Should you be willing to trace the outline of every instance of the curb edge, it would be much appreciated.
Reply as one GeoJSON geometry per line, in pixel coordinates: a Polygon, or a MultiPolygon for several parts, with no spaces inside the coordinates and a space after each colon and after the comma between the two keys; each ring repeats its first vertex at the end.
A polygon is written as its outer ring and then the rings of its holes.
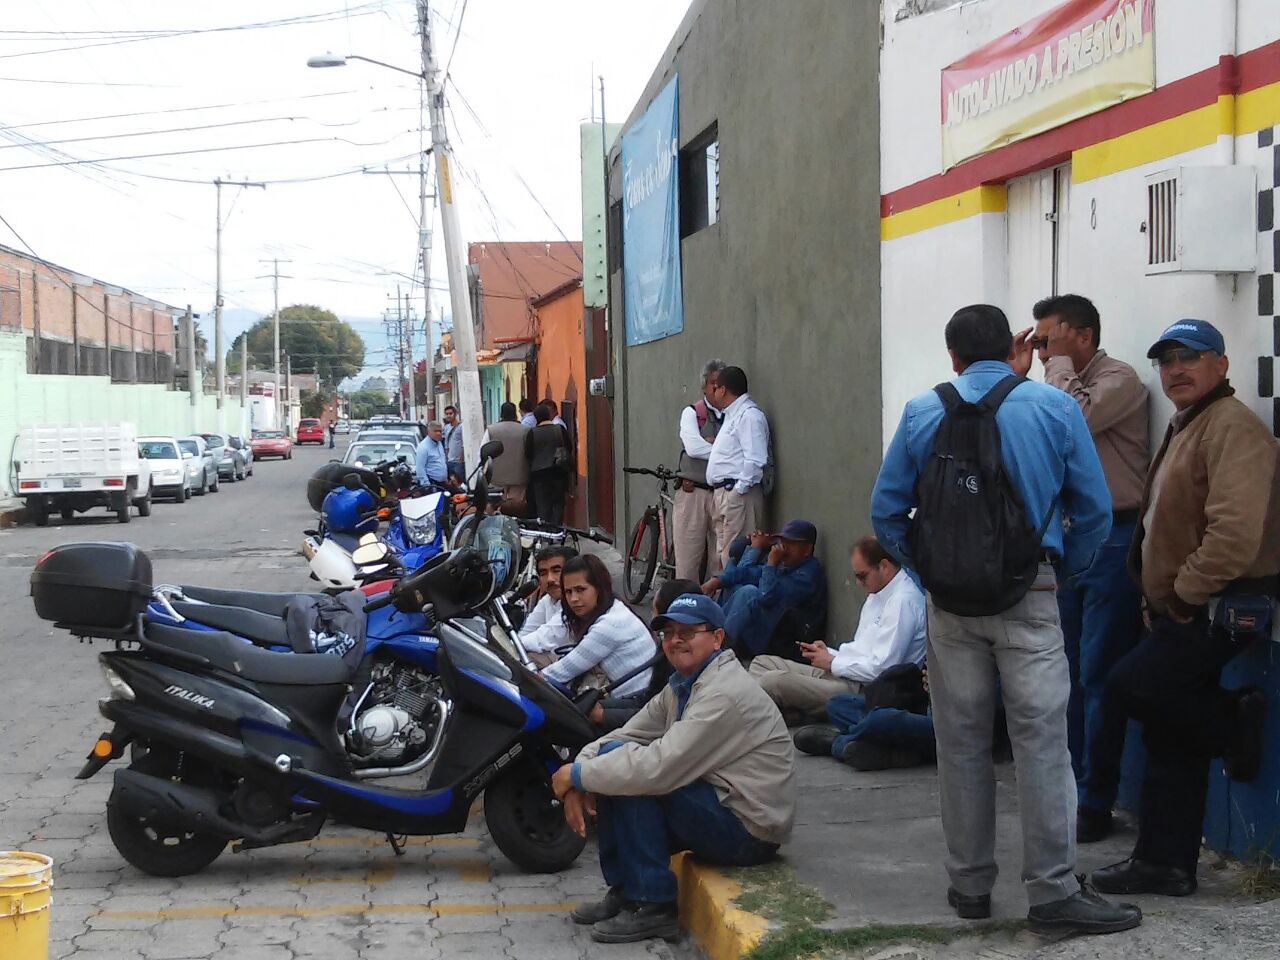
{"type": "Polygon", "coordinates": [[[709,960],[737,960],[756,947],[768,931],[769,924],[766,919],[737,907],[732,901],[741,893],[741,887],[712,866],[694,861],[687,851],[673,855],[671,867],[678,877],[680,921],[709,960]]]}

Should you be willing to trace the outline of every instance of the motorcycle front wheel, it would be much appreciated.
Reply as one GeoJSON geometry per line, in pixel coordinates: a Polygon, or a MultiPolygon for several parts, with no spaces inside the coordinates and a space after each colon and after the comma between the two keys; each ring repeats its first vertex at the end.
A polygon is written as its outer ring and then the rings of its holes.
{"type": "Polygon", "coordinates": [[[568,868],[584,850],[586,840],[571,830],[565,820],[563,809],[552,793],[546,774],[531,762],[521,762],[486,788],[484,796],[484,812],[489,831],[500,851],[520,869],[536,873],[553,873],[568,868]]]}

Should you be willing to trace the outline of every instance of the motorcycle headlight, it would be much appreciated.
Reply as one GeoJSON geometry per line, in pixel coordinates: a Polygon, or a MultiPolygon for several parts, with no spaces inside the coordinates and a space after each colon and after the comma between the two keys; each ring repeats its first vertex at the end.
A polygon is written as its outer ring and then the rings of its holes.
{"type": "Polygon", "coordinates": [[[437,532],[437,522],[435,514],[431,513],[421,518],[414,519],[404,518],[403,523],[406,536],[409,541],[420,546],[434,542],[437,532]]]}

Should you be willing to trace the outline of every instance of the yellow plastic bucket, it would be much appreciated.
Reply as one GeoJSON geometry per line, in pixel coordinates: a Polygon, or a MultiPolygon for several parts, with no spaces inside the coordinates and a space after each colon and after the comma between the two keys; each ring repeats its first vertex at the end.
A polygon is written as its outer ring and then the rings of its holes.
{"type": "Polygon", "coordinates": [[[7,960],[47,960],[48,954],[52,876],[52,859],[42,854],[18,851],[0,851],[0,958],[7,960]]]}

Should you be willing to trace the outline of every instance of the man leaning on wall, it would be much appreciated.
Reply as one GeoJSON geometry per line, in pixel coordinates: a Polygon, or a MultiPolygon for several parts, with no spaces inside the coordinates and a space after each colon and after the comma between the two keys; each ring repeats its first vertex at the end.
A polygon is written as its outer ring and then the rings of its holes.
{"type": "Polygon", "coordinates": [[[676,488],[672,520],[676,578],[702,582],[722,569],[715,547],[715,507],[713,491],[696,486],[694,482],[706,484],[708,459],[714,441],[723,421],[723,415],[711,402],[717,375],[727,366],[720,359],[711,359],[703,365],[701,381],[701,399],[682,408],[679,422],[680,454],[677,472],[689,479],[676,488]]]}

